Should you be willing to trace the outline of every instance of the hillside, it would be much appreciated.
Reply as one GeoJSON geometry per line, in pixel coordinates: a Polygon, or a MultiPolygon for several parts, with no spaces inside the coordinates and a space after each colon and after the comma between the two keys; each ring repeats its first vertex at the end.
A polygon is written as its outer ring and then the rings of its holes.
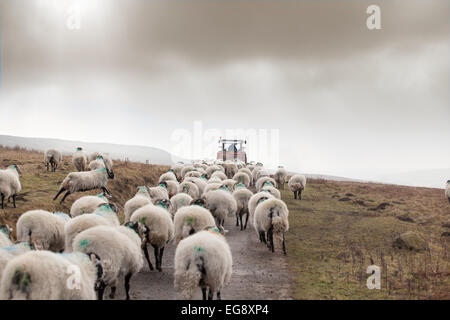
{"type": "Polygon", "coordinates": [[[94,143],[79,141],[64,140],[58,139],[40,138],[20,137],[14,136],[0,135],[0,146],[13,148],[17,146],[30,150],[34,150],[42,152],[50,148],[60,150],[63,154],[68,155],[72,154],[77,147],[82,146],[87,153],[99,151],[100,152],[109,153],[112,158],[115,159],[125,160],[127,157],[129,161],[144,162],[148,161],[153,164],[170,165],[183,159],[178,158],[163,150],[156,148],[143,146],[125,145],[105,143],[94,143]]]}
{"type": "MultiPolygon", "coordinates": [[[[229,288],[224,291],[224,295],[238,299],[366,299],[450,299],[450,206],[441,189],[419,188],[370,183],[332,181],[309,179],[302,201],[294,200],[291,192],[286,189],[282,191],[282,197],[289,207],[290,229],[286,236],[288,254],[286,258],[278,251],[272,254],[259,242],[251,226],[248,230],[241,232],[236,229],[233,218],[227,218],[226,227],[231,231],[228,235],[235,259],[233,278],[229,288]],[[405,251],[392,248],[394,238],[405,231],[419,232],[428,242],[429,250],[422,252],[405,251]],[[368,290],[366,286],[366,267],[372,264],[382,267],[382,290],[368,290]],[[274,281],[266,281],[269,275],[274,281]]],[[[17,208],[0,209],[0,224],[7,223],[13,226],[22,213],[31,209],[68,212],[74,200],[86,194],[96,194],[96,191],[70,195],[62,206],[52,199],[65,175],[74,169],[69,157],[64,157],[64,165],[54,173],[46,171],[43,162],[43,154],[18,148],[12,149],[0,147],[0,168],[17,163],[24,173],[21,178],[23,189],[17,199],[17,208]]],[[[108,187],[113,195],[111,201],[123,208],[124,202],[133,196],[138,185],[155,185],[160,174],[168,170],[167,166],[149,165],[138,163],[114,161],[115,179],[109,182],[108,187]]],[[[173,292],[172,263],[174,247],[170,246],[167,251],[164,264],[166,268],[163,273],[144,271],[135,278],[134,283],[139,289],[132,298],[143,299],[152,298],[169,299],[176,298],[173,292]],[[153,284],[152,292],[143,284],[149,281],[153,284]]]]}
{"type": "MultiPolygon", "coordinates": [[[[91,194],[98,194],[100,190],[92,191],[70,195],[61,206],[59,200],[55,201],[52,200],[57,192],[62,181],[69,172],[75,171],[70,156],[64,156],[62,166],[55,172],[47,172],[43,160],[43,154],[18,148],[4,148],[0,147],[0,167],[4,168],[12,164],[18,164],[23,173],[21,177],[22,191],[17,197],[17,208],[13,208],[9,206],[3,210],[0,209],[0,224],[10,221],[14,225],[20,214],[28,210],[35,209],[42,209],[50,211],[56,211],[69,212],[70,206],[75,200],[84,195],[91,194]]],[[[127,200],[134,196],[137,186],[142,185],[155,185],[158,181],[160,175],[168,170],[168,166],[161,166],[119,161],[114,161],[114,167],[115,179],[108,182],[108,188],[111,192],[113,196],[110,201],[115,203],[122,207],[127,200]]]]}

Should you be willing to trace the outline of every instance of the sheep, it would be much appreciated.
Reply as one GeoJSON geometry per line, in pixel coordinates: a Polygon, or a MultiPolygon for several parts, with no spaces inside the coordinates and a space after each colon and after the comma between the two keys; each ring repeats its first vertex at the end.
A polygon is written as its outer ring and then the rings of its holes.
{"type": "Polygon", "coordinates": [[[75,217],[83,214],[90,213],[94,212],[97,207],[101,204],[103,204],[108,203],[108,199],[105,197],[103,193],[101,193],[95,196],[90,195],[81,197],[75,201],[73,203],[70,210],[70,215],[71,217],[75,217]]]}
{"type": "Polygon", "coordinates": [[[274,175],[274,179],[277,183],[277,187],[280,189],[284,189],[284,185],[286,181],[287,174],[285,169],[281,166],[280,165],[276,171],[275,171],[274,175]]]}
{"type": "Polygon", "coordinates": [[[171,198],[170,200],[171,204],[171,208],[170,212],[172,216],[173,218],[180,208],[185,206],[189,206],[193,199],[192,197],[185,193],[179,193],[171,198]]]}
{"type": "Polygon", "coordinates": [[[149,204],[140,208],[133,213],[129,221],[138,222],[146,226],[147,230],[142,248],[150,270],[153,270],[153,266],[148,255],[147,244],[151,244],[154,248],[155,261],[156,269],[161,272],[162,270],[161,266],[164,249],[166,244],[172,240],[174,235],[174,227],[170,213],[166,210],[158,206],[152,205],[149,204]]]}
{"type": "Polygon", "coordinates": [[[257,191],[260,192],[262,188],[266,186],[270,186],[274,187],[277,185],[275,180],[273,178],[267,177],[265,177],[267,176],[259,178],[256,182],[255,185],[257,191]]]}
{"type": "Polygon", "coordinates": [[[225,187],[229,192],[233,192],[234,188],[235,184],[236,186],[237,181],[232,179],[227,179],[222,181],[221,186],[225,187]]]}
{"type": "Polygon", "coordinates": [[[222,185],[221,182],[219,183],[208,183],[205,188],[203,194],[204,195],[208,193],[210,191],[218,190],[222,185]]]}
{"type": "Polygon", "coordinates": [[[216,226],[218,227],[222,226],[223,228],[225,218],[227,215],[234,216],[237,210],[237,205],[236,201],[229,191],[222,190],[216,190],[207,192],[204,196],[206,204],[206,208],[210,210],[216,221],[216,226]]]}
{"type": "Polygon", "coordinates": [[[223,167],[222,167],[218,165],[211,165],[213,166],[208,166],[206,170],[207,176],[209,178],[211,178],[212,174],[217,171],[219,171],[224,172],[224,171],[223,167]]]}
{"type": "Polygon", "coordinates": [[[171,198],[178,193],[178,188],[179,184],[177,180],[173,181],[171,180],[165,181],[166,185],[167,183],[167,188],[169,199],[171,198]]]}
{"type": "Polygon", "coordinates": [[[216,171],[213,173],[212,174],[210,178],[211,179],[216,177],[223,181],[227,179],[227,176],[221,171],[216,171]]]}
{"type": "Polygon", "coordinates": [[[3,210],[6,205],[4,199],[8,200],[12,197],[14,209],[16,207],[16,196],[22,189],[19,177],[18,175],[22,173],[18,165],[10,165],[6,170],[0,170],[0,186],[1,206],[3,210]]]}
{"type": "Polygon", "coordinates": [[[222,180],[216,177],[212,178],[211,177],[208,181],[207,179],[207,184],[216,183],[217,183],[221,184],[222,182],[222,180]]]}
{"type": "MultiPolygon", "coordinates": [[[[110,157],[108,153],[93,152],[88,158],[89,163],[95,162],[99,157],[104,160],[105,164],[108,168],[108,169],[112,169],[113,165],[113,162],[110,157]]],[[[90,170],[94,170],[98,168],[99,167],[92,169],[90,170]]]]}
{"type": "Polygon", "coordinates": [[[260,238],[260,241],[266,243],[271,251],[274,252],[274,237],[282,242],[282,248],[285,255],[287,254],[285,243],[285,238],[284,234],[288,231],[289,227],[288,216],[289,212],[287,206],[282,200],[276,199],[268,199],[257,205],[254,214],[254,227],[260,238]]]}
{"type": "Polygon", "coordinates": [[[215,226],[215,222],[214,218],[209,210],[199,205],[190,205],[180,208],[176,213],[174,219],[175,241],[177,245],[182,239],[183,239],[197,232],[202,230],[206,227],[211,226],[211,227],[215,226]]]}
{"type": "Polygon", "coordinates": [[[0,281],[2,276],[2,275],[7,263],[15,257],[25,253],[31,250],[32,249],[30,245],[25,242],[21,242],[16,244],[11,244],[7,246],[2,246],[0,249],[0,281]]]}
{"type": "Polygon", "coordinates": [[[85,230],[76,236],[73,242],[73,248],[75,252],[82,252],[87,254],[94,253],[101,263],[103,271],[103,275],[96,287],[98,296],[98,300],[102,300],[105,288],[111,286],[110,298],[114,298],[118,281],[123,275],[125,279],[125,284],[126,300],[130,299],[129,291],[130,287],[130,280],[133,275],[141,270],[143,266],[143,260],[141,248],[138,244],[142,242],[136,232],[130,233],[125,232],[121,229],[126,227],[98,226],[85,230]]]}
{"type": "Polygon", "coordinates": [[[301,200],[301,195],[306,185],[306,178],[304,175],[296,174],[290,178],[288,182],[288,186],[293,193],[294,193],[294,199],[297,199],[297,193],[298,195],[298,200],[301,200]]]}
{"type": "Polygon", "coordinates": [[[73,248],[73,240],[77,235],[83,231],[93,227],[101,225],[114,226],[119,226],[120,224],[117,214],[118,208],[113,204],[102,204],[91,214],[87,214],[75,217],[67,222],[64,227],[65,241],[65,252],[72,252],[73,248]]]}
{"type": "Polygon", "coordinates": [[[174,281],[175,289],[180,292],[185,299],[191,299],[194,291],[196,287],[201,287],[203,300],[206,300],[206,291],[209,287],[208,299],[212,301],[214,293],[216,293],[217,299],[221,300],[221,289],[229,283],[232,273],[232,257],[230,248],[224,237],[220,234],[216,228],[206,231],[201,231],[188,237],[180,242],[176,249],[174,262],[175,266],[174,281]]]}
{"type": "Polygon", "coordinates": [[[95,286],[98,279],[102,277],[102,266],[93,253],[88,255],[83,253],[65,254],[57,254],[47,251],[30,251],[16,257],[9,262],[3,272],[0,288],[0,299],[54,300],[95,300],[95,286]]]}
{"type": "Polygon", "coordinates": [[[174,172],[169,170],[169,171],[163,174],[159,177],[159,179],[158,183],[160,183],[164,181],[177,181],[177,178],[174,172]]]}
{"type": "Polygon", "coordinates": [[[445,191],[445,194],[448,199],[449,203],[450,203],[450,180],[448,180],[447,183],[445,191]]]}
{"type": "Polygon", "coordinates": [[[130,221],[130,218],[134,211],[148,204],[152,204],[152,200],[148,191],[148,188],[145,186],[139,186],[135,196],[127,201],[124,206],[124,221],[125,223],[130,221]]]}
{"type": "Polygon", "coordinates": [[[87,158],[86,154],[81,147],[77,147],[77,148],[76,152],[72,155],[72,160],[73,164],[78,172],[83,171],[85,171],[87,167],[87,158]]]}
{"type": "Polygon", "coordinates": [[[197,199],[200,195],[199,193],[199,189],[195,183],[187,181],[183,181],[179,186],[178,189],[178,193],[186,193],[190,195],[193,199],[197,199]]]}
{"type": "Polygon", "coordinates": [[[270,176],[267,170],[261,169],[256,172],[256,179],[255,181],[259,180],[261,178],[266,177],[270,177],[270,176]]]}
{"type": "Polygon", "coordinates": [[[263,167],[255,166],[252,171],[252,178],[253,182],[256,182],[258,180],[258,176],[257,175],[259,172],[260,170],[261,172],[262,168],[263,167]]]}
{"type": "Polygon", "coordinates": [[[248,205],[250,220],[252,224],[253,222],[253,218],[255,210],[258,204],[265,200],[275,198],[273,195],[268,192],[263,191],[253,195],[249,200],[248,205]]]}
{"type": "Polygon", "coordinates": [[[228,179],[232,179],[234,175],[238,172],[238,169],[236,164],[232,162],[225,162],[223,166],[224,166],[225,172],[226,175],[228,179]]]}
{"type": "Polygon", "coordinates": [[[273,196],[278,199],[281,199],[281,194],[279,190],[272,186],[268,185],[265,185],[261,190],[263,192],[267,192],[269,193],[273,196]]]}
{"type": "Polygon", "coordinates": [[[65,223],[71,218],[67,215],[62,213],[53,213],[42,210],[30,210],[21,215],[17,221],[16,228],[17,240],[21,242],[27,242],[35,248],[37,249],[48,250],[56,252],[60,252],[64,250],[65,244],[65,238],[64,229],[65,223]]]}
{"type": "Polygon", "coordinates": [[[186,180],[186,178],[191,177],[200,178],[202,174],[200,173],[202,172],[200,172],[195,169],[194,171],[190,171],[185,174],[184,176],[184,180],[186,180]]]}
{"type": "Polygon", "coordinates": [[[240,229],[241,231],[246,229],[249,216],[248,205],[249,200],[253,195],[253,193],[245,187],[245,185],[239,183],[236,188],[237,189],[233,192],[233,196],[235,199],[237,204],[236,217],[236,226],[239,226],[239,221],[240,223],[240,229]],[[246,218],[245,225],[243,225],[242,221],[242,217],[245,213],[246,214],[246,218]]]}
{"type": "Polygon", "coordinates": [[[191,171],[195,171],[195,168],[192,166],[187,165],[189,166],[184,166],[182,170],[181,171],[181,175],[182,179],[184,179],[186,174],[191,171]]]}
{"type": "Polygon", "coordinates": [[[8,246],[12,245],[12,243],[10,237],[11,234],[13,230],[9,225],[5,224],[0,226],[0,247],[8,246]]]}
{"type": "Polygon", "coordinates": [[[67,196],[73,193],[78,192],[90,190],[99,188],[103,190],[103,193],[107,194],[110,196],[112,196],[106,186],[108,179],[114,179],[114,175],[113,171],[106,168],[101,168],[93,171],[81,172],[73,172],[68,174],[61,184],[58,192],[52,200],[56,200],[61,193],[65,191],[66,192],[60,202],[61,205],[67,196]]]}
{"type": "Polygon", "coordinates": [[[51,169],[54,173],[55,172],[59,164],[62,160],[62,155],[60,151],[54,149],[50,149],[45,151],[44,158],[44,162],[48,171],[49,171],[51,165],[51,169]]]}
{"type": "Polygon", "coordinates": [[[233,177],[233,181],[234,179],[237,183],[241,183],[244,184],[247,189],[250,185],[250,179],[248,174],[244,172],[237,172],[233,177]]]}
{"type": "Polygon", "coordinates": [[[189,178],[185,178],[184,181],[188,181],[193,183],[198,187],[199,191],[199,195],[203,194],[205,188],[207,184],[207,182],[203,179],[202,178],[188,177],[189,178]]]}
{"type": "Polygon", "coordinates": [[[182,181],[182,179],[181,172],[184,166],[179,164],[175,164],[177,165],[172,166],[169,171],[170,171],[174,173],[176,177],[178,182],[182,181]]]}
{"type": "Polygon", "coordinates": [[[251,185],[253,184],[252,175],[252,174],[251,170],[245,167],[240,169],[239,168],[238,173],[241,172],[243,172],[247,174],[249,178],[250,184],[251,185]]]}
{"type": "Polygon", "coordinates": [[[155,187],[150,187],[149,190],[148,188],[150,197],[154,205],[158,200],[169,200],[169,193],[167,189],[167,183],[163,181],[159,185],[155,187]]]}

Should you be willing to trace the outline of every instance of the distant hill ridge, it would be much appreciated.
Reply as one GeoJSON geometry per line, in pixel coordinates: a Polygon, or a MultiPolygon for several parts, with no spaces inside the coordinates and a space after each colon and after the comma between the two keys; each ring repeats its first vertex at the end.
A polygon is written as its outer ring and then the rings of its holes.
{"type": "Polygon", "coordinates": [[[151,164],[166,165],[171,165],[178,161],[183,161],[183,159],[173,156],[168,152],[158,148],[142,146],[125,145],[106,143],[94,143],[88,142],[67,140],[48,138],[42,138],[20,137],[4,135],[0,135],[0,145],[7,147],[12,147],[19,146],[28,149],[32,149],[43,152],[48,149],[53,148],[62,152],[63,154],[68,155],[72,154],[76,149],[76,147],[82,147],[88,154],[92,152],[99,152],[108,153],[114,159],[118,159],[122,160],[129,159],[129,161],[142,162],[146,163],[147,159],[151,164]]]}

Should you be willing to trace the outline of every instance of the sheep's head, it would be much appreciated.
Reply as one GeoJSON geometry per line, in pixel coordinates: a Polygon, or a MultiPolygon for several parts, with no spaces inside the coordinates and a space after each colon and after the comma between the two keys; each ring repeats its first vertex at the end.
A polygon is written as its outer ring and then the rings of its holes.
{"type": "Polygon", "coordinates": [[[127,222],[124,226],[129,228],[136,232],[140,238],[141,240],[141,245],[144,246],[145,246],[148,240],[148,233],[149,235],[148,229],[145,224],[141,223],[137,221],[129,221],[131,222],[127,222]]]}
{"type": "Polygon", "coordinates": [[[196,205],[206,208],[206,202],[204,198],[200,198],[198,199],[192,200],[190,204],[191,205],[196,205]]]}
{"type": "Polygon", "coordinates": [[[17,165],[13,164],[15,165],[11,165],[7,168],[14,169],[20,174],[22,174],[22,172],[18,165],[17,165]]]}
{"type": "Polygon", "coordinates": [[[114,179],[115,176],[113,170],[111,169],[109,169],[105,167],[107,174],[109,179],[114,179]]]}
{"type": "Polygon", "coordinates": [[[266,197],[264,196],[260,198],[257,202],[257,204],[259,204],[269,199],[269,197],[266,197]]]}
{"type": "Polygon", "coordinates": [[[169,200],[165,199],[161,199],[156,201],[155,205],[163,208],[167,210],[169,210],[171,204],[169,200]]]}
{"type": "Polygon", "coordinates": [[[102,203],[98,205],[96,210],[99,209],[106,211],[112,211],[118,214],[119,210],[118,206],[113,203],[102,203]]]}
{"type": "Polygon", "coordinates": [[[164,188],[167,189],[168,188],[167,183],[166,181],[163,181],[159,183],[159,186],[164,188]]]}

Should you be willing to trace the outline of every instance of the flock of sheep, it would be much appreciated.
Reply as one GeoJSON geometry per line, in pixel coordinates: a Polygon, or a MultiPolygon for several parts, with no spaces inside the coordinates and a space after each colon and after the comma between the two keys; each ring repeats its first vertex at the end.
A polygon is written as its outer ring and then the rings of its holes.
{"type": "MultiPolygon", "coordinates": [[[[281,200],[279,188],[283,188],[287,177],[286,171],[280,166],[272,179],[261,163],[244,163],[240,161],[194,161],[190,164],[177,163],[167,172],[161,175],[157,186],[138,186],[135,196],[124,204],[124,224],[120,225],[117,206],[109,201],[111,194],[106,187],[109,179],[114,179],[113,162],[107,154],[94,153],[89,156],[78,147],[71,160],[78,172],[69,173],[63,181],[54,199],[64,192],[61,203],[72,193],[98,189],[103,192],[95,196],[83,196],[72,203],[69,213],[30,210],[22,214],[16,224],[16,243],[11,242],[12,227],[5,225],[0,227],[0,299],[103,299],[105,288],[110,287],[109,297],[114,298],[119,279],[124,279],[126,298],[129,300],[130,278],[141,270],[146,259],[150,270],[162,270],[162,258],[166,244],[174,242],[176,246],[174,282],[175,289],[186,299],[192,298],[196,288],[201,288],[203,299],[221,298],[221,289],[230,281],[232,270],[232,255],[225,236],[227,232],[224,223],[226,217],[236,217],[236,226],[245,231],[249,219],[260,239],[273,253],[276,242],[286,255],[285,234],[289,227],[287,205],[281,200]],[[154,266],[151,261],[148,251],[149,244],[154,250],[154,266]]],[[[16,208],[16,196],[21,190],[19,166],[13,165],[4,170],[0,170],[0,190],[2,198],[2,209],[11,200],[16,208]]],[[[306,183],[305,176],[295,175],[287,182],[295,197],[300,199],[306,183]]],[[[55,171],[62,160],[61,153],[55,150],[48,150],[44,157],[47,170],[55,171]]]]}

